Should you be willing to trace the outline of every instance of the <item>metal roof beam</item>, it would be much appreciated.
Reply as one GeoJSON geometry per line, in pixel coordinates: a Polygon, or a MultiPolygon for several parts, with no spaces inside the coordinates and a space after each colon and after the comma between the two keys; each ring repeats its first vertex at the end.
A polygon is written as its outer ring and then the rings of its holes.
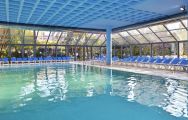
{"type": "Polygon", "coordinates": [[[5,7],[6,5],[6,15],[8,23],[9,21],[9,0],[6,0],[5,4],[6,3],[5,7]]]}
{"type": "Polygon", "coordinates": [[[20,6],[17,18],[17,22],[21,21],[20,20],[21,13],[23,8],[24,0],[20,0],[20,6]]]}
{"type": "Polygon", "coordinates": [[[78,32],[89,32],[87,31],[94,32],[103,32],[107,31],[104,29],[100,29],[86,28],[73,27],[57,26],[48,25],[34,24],[17,23],[11,22],[10,22],[0,21],[0,24],[1,28],[16,29],[23,29],[32,30],[36,29],[35,30],[47,31],[51,30],[49,31],[61,31],[68,30],[78,32]]]}

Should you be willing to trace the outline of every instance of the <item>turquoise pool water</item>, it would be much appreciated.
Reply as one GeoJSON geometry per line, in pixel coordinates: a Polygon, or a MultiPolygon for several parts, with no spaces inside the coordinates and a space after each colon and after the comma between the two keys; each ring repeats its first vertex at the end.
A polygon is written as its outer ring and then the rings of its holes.
{"type": "Polygon", "coordinates": [[[17,66],[0,68],[0,120],[188,120],[188,82],[184,81],[160,77],[113,70],[93,67],[69,64],[61,64],[57,65],[35,65],[16,67],[17,66]]]}

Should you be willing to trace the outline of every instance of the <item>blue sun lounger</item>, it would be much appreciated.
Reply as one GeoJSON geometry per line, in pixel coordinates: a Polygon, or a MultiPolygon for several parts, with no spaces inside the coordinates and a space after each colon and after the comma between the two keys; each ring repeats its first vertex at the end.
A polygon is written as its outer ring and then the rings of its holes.
{"type": "Polygon", "coordinates": [[[9,59],[7,58],[2,58],[2,64],[8,64],[9,63],[9,59]]]}

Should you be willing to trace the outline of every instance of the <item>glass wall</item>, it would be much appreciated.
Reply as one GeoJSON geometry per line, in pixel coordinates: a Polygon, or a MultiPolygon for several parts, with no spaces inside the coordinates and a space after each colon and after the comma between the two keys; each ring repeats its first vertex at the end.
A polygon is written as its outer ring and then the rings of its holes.
{"type": "MultiPolygon", "coordinates": [[[[105,50],[106,43],[106,36],[104,32],[90,32],[63,30],[65,31],[48,31],[28,30],[0,28],[0,58],[7,57],[30,57],[37,56],[35,57],[56,56],[64,56],[66,55],[74,57],[77,52],[80,56],[80,60],[92,58],[92,56],[96,56],[101,54],[106,55],[106,48],[105,50]]],[[[132,28],[119,31],[112,34],[112,43],[115,48],[113,52],[113,56],[123,57],[132,55],[136,56],[141,55],[150,56],[153,52],[153,56],[173,56],[188,57],[188,31],[187,19],[179,19],[171,21],[167,21],[160,23],[151,24],[146,26],[132,28]],[[152,45],[152,52],[151,51],[151,43],[152,45]],[[120,48],[123,47],[123,49],[120,48]]]]}

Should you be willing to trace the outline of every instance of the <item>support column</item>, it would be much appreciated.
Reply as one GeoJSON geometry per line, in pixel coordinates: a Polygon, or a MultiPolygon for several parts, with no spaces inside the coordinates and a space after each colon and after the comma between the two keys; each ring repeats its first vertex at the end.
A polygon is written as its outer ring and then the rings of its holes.
{"type": "Polygon", "coordinates": [[[85,45],[83,48],[83,61],[85,61],[85,45]]]}
{"type": "Polygon", "coordinates": [[[91,54],[91,59],[93,59],[93,47],[91,47],[90,51],[91,49],[91,53],[90,56],[91,54]]]}
{"type": "Polygon", "coordinates": [[[166,44],[162,43],[162,54],[164,58],[165,56],[165,45],[166,44]]]}
{"type": "Polygon", "coordinates": [[[150,49],[150,55],[152,58],[153,54],[153,44],[151,44],[150,49]]]}
{"type": "Polygon", "coordinates": [[[25,50],[24,49],[25,39],[24,41],[25,37],[25,29],[22,34],[22,46],[21,50],[22,58],[24,58],[25,50]]]}
{"type": "MultiPolygon", "coordinates": [[[[11,57],[12,57],[11,45],[8,45],[8,56],[11,57]]],[[[15,57],[14,55],[13,57],[15,57]]]]}
{"type": "Polygon", "coordinates": [[[179,59],[180,55],[180,51],[179,42],[177,42],[177,56],[179,59]]]}
{"type": "Polygon", "coordinates": [[[89,49],[87,45],[86,49],[87,53],[87,60],[89,60],[89,49]]]}
{"type": "Polygon", "coordinates": [[[130,46],[130,55],[132,58],[133,54],[133,49],[131,44],[130,46]]]}
{"type": "Polygon", "coordinates": [[[77,61],[77,46],[75,46],[74,49],[74,58],[75,56],[74,60],[77,61]]]}
{"type": "Polygon", "coordinates": [[[140,44],[139,49],[139,55],[142,56],[142,46],[140,44]]]}
{"type": "Polygon", "coordinates": [[[68,56],[69,56],[69,46],[65,46],[65,53],[66,51],[65,55],[68,56]]]}
{"type": "Polygon", "coordinates": [[[100,46],[100,53],[99,53],[101,57],[102,49],[100,46]]]}
{"type": "Polygon", "coordinates": [[[33,53],[33,57],[36,57],[36,34],[35,29],[33,32],[34,40],[33,53]]]}
{"type": "Polygon", "coordinates": [[[114,56],[116,56],[116,46],[114,46],[113,53],[114,51],[114,56]]]}
{"type": "Polygon", "coordinates": [[[122,49],[123,51],[123,47],[122,45],[120,49],[121,51],[121,58],[123,58],[123,53],[122,49]]]}
{"type": "Polygon", "coordinates": [[[106,63],[107,65],[111,65],[112,63],[112,40],[111,36],[112,30],[111,28],[107,28],[106,33],[106,48],[107,56],[106,54],[107,59],[106,57],[106,63]]]}

